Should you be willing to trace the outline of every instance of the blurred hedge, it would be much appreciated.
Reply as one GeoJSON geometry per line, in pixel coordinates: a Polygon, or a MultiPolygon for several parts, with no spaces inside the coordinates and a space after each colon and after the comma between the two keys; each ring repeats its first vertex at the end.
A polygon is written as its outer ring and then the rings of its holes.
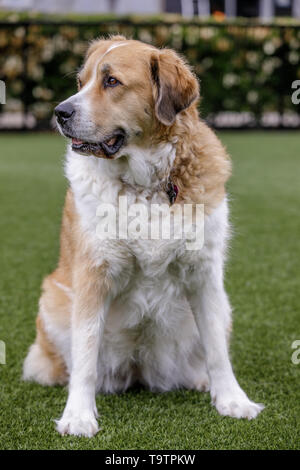
{"type": "Polygon", "coordinates": [[[109,17],[72,19],[51,18],[20,16],[16,14],[0,18],[0,79],[5,81],[7,90],[7,104],[1,107],[1,112],[21,111],[34,117],[32,124],[38,127],[48,127],[55,104],[64,99],[75,91],[75,71],[80,65],[88,41],[97,37],[117,33],[147,42],[159,47],[170,46],[185,55],[199,77],[203,96],[200,106],[202,116],[213,122],[213,117],[221,111],[248,112],[254,113],[252,125],[260,125],[263,113],[276,111],[282,114],[290,111],[299,115],[300,109],[291,102],[291,85],[293,81],[300,78],[300,27],[289,23],[268,25],[262,25],[240,21],[226,23],[193,21],[189,22],[178,17],[144,19],[138,18],[113,18],[109,17]]]}

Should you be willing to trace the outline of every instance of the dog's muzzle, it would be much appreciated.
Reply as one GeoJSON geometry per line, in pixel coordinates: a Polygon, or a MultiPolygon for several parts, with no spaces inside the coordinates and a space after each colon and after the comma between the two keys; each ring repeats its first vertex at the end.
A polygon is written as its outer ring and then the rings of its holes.
{"type": "Polygon", "coordinates": [[[54,110],[57,121],[63,134],[72,140],[72,150],[83,155],[92,155],[104,158],[112,158],[120,149],[124,145],[126,137],[125,130],[117,128],[116,130],[109,134],[99,141],[86,140],[80,136],[80,132],[74,128],[74,119],[76,112],[75,108],[70,101],[66,101],[59,104],[54,110]]]}

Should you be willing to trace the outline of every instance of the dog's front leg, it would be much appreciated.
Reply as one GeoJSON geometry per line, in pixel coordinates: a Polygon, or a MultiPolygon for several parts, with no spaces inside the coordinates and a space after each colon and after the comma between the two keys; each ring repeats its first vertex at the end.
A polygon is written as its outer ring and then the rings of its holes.
{"type": "Polygon", "coordinates": [[[66,406],[61,419],[57,421],[57,429],[62,435],[69,434],[91,437],[98,432],[97,411],[95,398],[97,377],[97,366],[100,343],[103,337],[104,325],[109,306],[109,293],[108,284],[101,268],[84,268],[85,262],[75,271],[74,278],[74,300],[71,323],[72,363],[69,387],[69,394],[66,406]]]}
{"type": "Polygon", "coordinates": [[[201,282],[199,277],[199,282],[192,283],[193,287],[188,293],[188,297],[196,322],[204,349],[207,368],[210,380],[210,389],[212,401],[218,411],[221,415],[225,415],[237,418],[246,418],[251,419],[256,417],[263,408],[263,405],[252,402],[241,388],[238,383],[233,372],[229,357],[227,336],[230,325],[230,321],[231,309],[223,286],[222,271],[221,263],[215,260],[205,273],[201,273],[201,282]]]}

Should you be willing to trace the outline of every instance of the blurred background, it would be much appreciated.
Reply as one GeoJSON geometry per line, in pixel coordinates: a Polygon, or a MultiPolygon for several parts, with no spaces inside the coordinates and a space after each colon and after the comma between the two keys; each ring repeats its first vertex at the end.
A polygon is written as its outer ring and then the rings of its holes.
{"type": "Polygon", "coordinates": [[[170,46],[183,54],[193,66],[200,80],[203,98],[200,104],[201,115],[212,126],[218,128],[298,128],[300,124],[300,108],[291,102],[292,82],[300,78],[299,54],[300,36],[300,0],[74,0],[0,0],[0,77],[6,88],[6,103],[0,106],[0,129],[48,129],[53,127],[53,107],[75,91],[75,71],[80,65],[88,41],[99,36],[117,33],[147,42],[159,47],[170,46]]]}

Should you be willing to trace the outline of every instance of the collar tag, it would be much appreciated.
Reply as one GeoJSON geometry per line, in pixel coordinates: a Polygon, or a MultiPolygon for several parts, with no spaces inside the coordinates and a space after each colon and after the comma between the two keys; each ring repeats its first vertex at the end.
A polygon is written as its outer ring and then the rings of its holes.
{"type": "Polygon", "coordinates": [[[175,203],[178,193],[178,187],[171,181],[169,181],[166,188],[166,192],[169,198],[170,202],[171,206],[172,205],[175,203]]]}

